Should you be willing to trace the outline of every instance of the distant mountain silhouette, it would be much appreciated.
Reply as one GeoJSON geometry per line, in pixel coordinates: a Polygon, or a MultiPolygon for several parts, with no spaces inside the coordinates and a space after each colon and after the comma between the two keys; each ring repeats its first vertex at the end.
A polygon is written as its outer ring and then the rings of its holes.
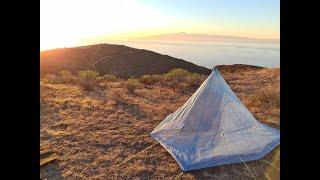
{"type": "Polygon", "coordinates": [[[183,60],[153,52],[148,50],[131,48],[123,45],[105,44],[95,44],[97,45],[92,45],[68,48],[62,48],[44,51],[40,52],[40,74],[51,73],[57,73],[63,70],[67,70],[73,73],[75,73],[80,70],[84,70],[89,69],[98,71],[101,74],[113,74],[122,78],[128,78],[132,76],[137,77],[147,74],[160,74],[165,73],[174,68],[183,68],[191,72],[201,73],[207,75],[211,73],[211,70],[183,60]]]}
{"type": "Polygon", "coordinates": [[[214,35],[202,34],[190,34],[182,32],[180,33],[173,33],[158,35],[144,37],[138,38],[134,38],[132,39],[139,40],[159,41],[220,41],[235,42],[239,41],[244,42],[279,42],[279,40],[277,39],[259,39],[243,37],[231,36],[214,35]]]}

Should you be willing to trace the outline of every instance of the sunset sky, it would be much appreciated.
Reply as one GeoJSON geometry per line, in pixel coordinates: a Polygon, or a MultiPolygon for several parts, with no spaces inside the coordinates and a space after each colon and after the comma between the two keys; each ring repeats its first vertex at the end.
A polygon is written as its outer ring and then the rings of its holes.
{"type": "Polygon", "coordinates": [[[40,0],[40,46],[41,50],[55,48],[81,45],[89,39],[94,39],[98,44],[101,40],[128,38],[179,32],[219,35],[226,35],[248,37],[264,39],[280,39],[280,0],[176,0],[40,0]]]}

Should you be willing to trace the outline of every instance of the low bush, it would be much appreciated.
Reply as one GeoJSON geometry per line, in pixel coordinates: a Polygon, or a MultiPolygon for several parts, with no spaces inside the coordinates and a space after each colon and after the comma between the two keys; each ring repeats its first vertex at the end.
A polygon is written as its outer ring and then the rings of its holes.
{"type": "Polygon", "coordinates": [[[180,83],[180,82],[184,82],[186,79],[186,77],[191,73],[187,71],[187,70],[179,68],[175,69],[173,69],[166,74],[165,75],[166,80],[168,81],[180,83]]]}
{"type": "Polygon", "coordinates": [[[176,90],[178,88],[188,88],[186,87],[198,88],[206,78],[204,75],[197,73],[192,73],[184,69],[178,68],[179,69],[174,69],[163,75],[165,79],[163,84],[176,90]]]}
{"type": "Polygon", "coordinates": [[[99,82],[115,82],[119,80],[120,79],[115,76],[116,75],[109,74],[105,74],[105,75],[98,77],[97,80],[99,82]]]}
{"type": "Polygon", "coordinates": [[[99,75],[99,73],[95,71],[91,70],[86,70],[82,71],[79,71],[78,74],[79,80],[79,84],[82,88],[82,89],[86,91],[90,91],[94,90],[95,86],[97,85],[97,81],[96,80],[99,75]]]}
{"type": "Polygon", "coordinates": [[[187,86],[196,88],[200,86],[205,79],[205,76],[198,73],[190,73],[186,78],[186,82],[187,86]]]}
{"type": "Polygon", "coordinates": [[[74,76],[73,76],[71,72],[67,71],[61,71],[59,72],[60,78],[62,83],[73,83],[77,82],[77,78],[74,76]]]}
{"type": "Polygon", "coordinates": [[[144,75],[138,79],[140,82],[146,85],[153,85],[159,82],[164,80],[163,76],[159,75],[144,75]]]}
{"type": "Polygon", "coordinates": [[[42,78],[41,76],[41,80],[44,84],[45,83],[53,84],[60,83],[61,80],[56,76],[58,75],[52,74],[45,74],[42,78]]]}
{"type": "Polygon", "coordinates": [[[128,80],[123,82],[122,84],[130,93],[134,93],[136,89],[137,89],[140,84],[140,82],[136,79],[131,78],[129,79],[128,80]]]}

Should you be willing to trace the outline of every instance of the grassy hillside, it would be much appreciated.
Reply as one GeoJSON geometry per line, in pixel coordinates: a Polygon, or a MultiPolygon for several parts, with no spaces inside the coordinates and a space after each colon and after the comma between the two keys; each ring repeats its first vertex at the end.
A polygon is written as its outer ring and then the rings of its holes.
{"type": "MultiPolygon", "coordinates": [[[[40,144],[49,145],[60,155],[59,161],[48,164],[41,168],[41,177],[50,179],[61,178],[85,179],[89,178],[104,179],[108,178],[115,179],[175,179],[181,172],[179,166],[168,152],[161,146],[157,145],[128,162],[118,168],[113,167],[128,158],[156,142],[148,135],[164,118],[184,104],[207,76],[189,73],[182,70],[177,70],[164,75],[144,76],[138,79],[123,80],[112,76],[95,77],[94,73],[88,72],[82,76],[76,77],[65,72],[57,76],[48,76],[41,79],[41,103],[40,144]],[[93,82],[94,89],[86,90],[84,84],[79,82],[93,82]],[[94,81],[86,79],[89,75],[94,77],[94,81]]],[[[258,120],[271,126],[279,128],[280,120],[280,88],[279,84],[280,78],[279,69],[254,68],[249,71],[222,71],[223,76],[240,99],[258,120]]],[[[186,172],[177,179],[252,179],[251,175],[242,163],[238,163],[199,170],[186,172]]],[[[280,146],[261,160],[253,161],[246,163],[254,174],[257,179],[279,179],[280,158],[279,160],[280,146]]]]}
{"type": "Polygon", "coordinates": [[[128,78],[132,76],[139,77],[145,74],[160,74],[165,73],[174,68],[184,68],[191,72],[206,74],[210,74],[211,70],[208,69],[183,60],[160,54],[151,51],[140,49],[131,48],[123,45],[102,44],[93,45],[70,48],[64,48],[44,51],[40,53],[40,71],[42,75],[48,73],[56,74],[66,69],[72,73],[78,72],[77,71],[89,69],[97,71],[101,74],[112,74],[122,78],[128,78]]]}
{"type": "Polygon", "coordinates": [[[239,73],[251,71],[257,70],[261,70],[265,68],[257,66],[252,65],[240,64],[236,64],[232,65],[219,65],[215,67],[222,73],[239,73]]]}

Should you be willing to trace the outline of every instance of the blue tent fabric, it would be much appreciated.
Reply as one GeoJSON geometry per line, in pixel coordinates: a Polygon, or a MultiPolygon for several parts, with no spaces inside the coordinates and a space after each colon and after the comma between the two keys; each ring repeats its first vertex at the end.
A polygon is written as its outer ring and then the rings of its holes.
{"type": "Polygon", "coordinates": [[[237,97],[215,67],[210,75],[184,105],[174,112],[166,117],[151,133],[151,137],[158,141],[175,159],[183,171],[205,168],[224,164],[235,163],[260,159],[280,144],[280,134],[279,130],[272,128],[257,121],[254,117],[237,97]]]}

